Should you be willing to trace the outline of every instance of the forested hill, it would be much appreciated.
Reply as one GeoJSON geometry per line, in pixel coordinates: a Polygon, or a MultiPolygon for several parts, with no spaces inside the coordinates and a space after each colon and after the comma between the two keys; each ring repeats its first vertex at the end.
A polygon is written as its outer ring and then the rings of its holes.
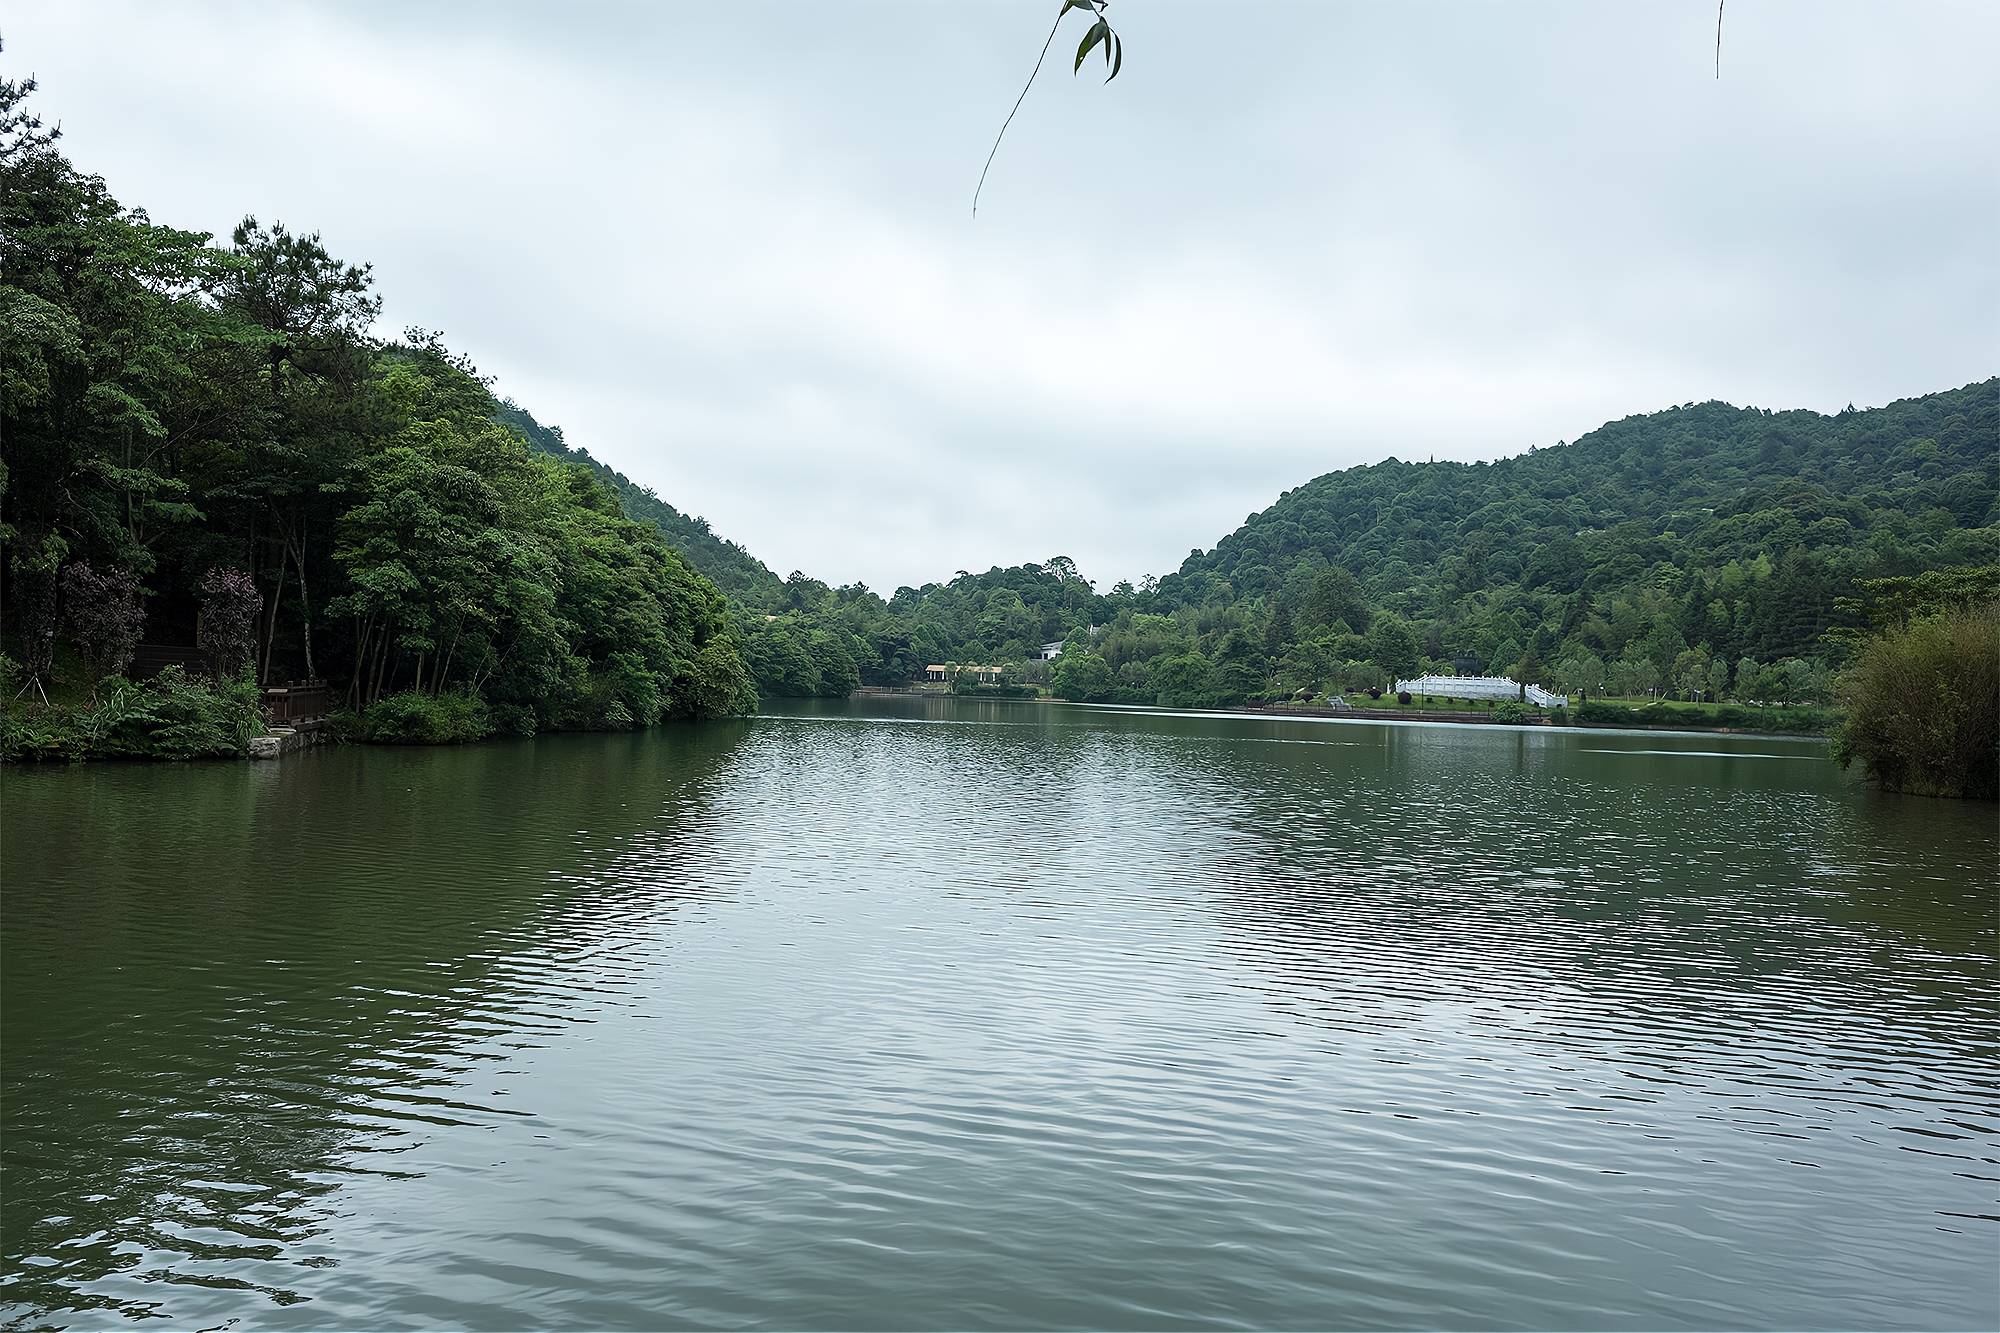
{"type": "Polygon", "coordinates": [[[534,449],[562,460],[584,465],[616,493],[627,516],[656,525],[670,544],[726,594],[746,604],[761,607],[775,604],[782,597],[783,581],[741,545],[715,534],[705,519],[684,514],[660,498],[650,487],[641,485],[564,440],[561,428],[543,426],[530,412],[508,399],[499,401],[495,414],[501,422],[518,431],[534,449]]]}
{"type": "Polygon", "coordinates": [[[1999,566],[2000,379],[1869,410],[1771,412],[1710,402],[1617,421],[1570,443],[1487,464],[1385,462],[1325,475],[1295,490],[1165,578],[1098,592],[1066,558],[899,591],[886,603],[867,589],[788,579],[777,619],[746,624],[752,670],[767,693],[843,693],[855,682],[898,683],[933,663],[1000,663],[1012,679],[1051,683],[1065,697],[1188,706],[1380,686],[1400,676],[1466,667],[1599,694],[1823,701],[1850,641],[1827,633],[1864,627],[1865,580],[1999,566]],[[1055,668],[1034,659],[1042,643],[1070,642],[1055,668]]]}
{"type": "Polygon", "coordinates": [[[374,740],[460,740],[500,730],[607,729],[741,711],[755,703],[740,631],[729,603],[655,528],[620,511],[634,505],[582,466],[529,448],[470,363],[423,329],[386,342],[372,333],[382,307],[370,269],[330,254],[317,235],[246,217],[224,245],[120,204],[102,179],[79,169],[24,104],[33,82],[0,79],[0,603],[8,608],[0,647],[0,756],[239,754],[258,727],[255,682],[318,681],[374,740]]]}
{"type": "Polygon", "coordinates": [[[1330,473],[1292,491],[1158,584],[1162,600],[1181,606],[1258,597],[1302,607],[1319,572],[1336,566],[1355,576],[1373,604],[1436,628],[1433,650],[1491,657],[1509,637],[1516,652],[1538,638],[1544,655],[1609,602],[1665,595],[1693,608],[1681,628],[1688,641],[1708,640],[1716,653],[1774,658],[1810,654],[1854,580],[2000,560],[1996,483],[2000,478],[2000,378],[1875,409],[1834,415],[1698,404],[1612,422],[1571,443],[1485,464],[1387,462],[1330,473]]]}

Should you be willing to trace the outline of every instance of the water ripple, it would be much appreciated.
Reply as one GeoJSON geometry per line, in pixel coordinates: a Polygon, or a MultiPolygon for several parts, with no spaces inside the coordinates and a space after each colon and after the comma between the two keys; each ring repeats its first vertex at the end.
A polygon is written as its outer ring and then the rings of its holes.
{"type": "Polygon", "coordinates": [[[2000,1020],[1991,813],[1885,796],[1849,784],[1816,743],[1272,720],[1022,705],[874,700],[701,727],[435,751],[317,751],[279,765],[5,772],[0,1033],[5,1317],[16,1328],[160,1317],[191,1326],[717,1327],[1989,1327],[2000,1325],[2000,1020]]]}

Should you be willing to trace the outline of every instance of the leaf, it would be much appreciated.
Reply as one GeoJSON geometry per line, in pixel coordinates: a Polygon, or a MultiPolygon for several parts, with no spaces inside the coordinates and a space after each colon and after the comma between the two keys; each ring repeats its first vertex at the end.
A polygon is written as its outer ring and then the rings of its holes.
{"type": "Polygon", "coordinates": [[[1112,36],[1111,49],[1116,54],[1111,62],[1112,66],[1111,72],[1104,81],[1108,83],[1116,78],[1122,67],[1122,40],[1114,32],[1112,36]]]}
{"type": "Polygon", "coordinates": [[[1064,16],[1072,9],[1084,9],[1094,13],[1093,0],[1065,0],[1059,15],[1059,19],[1064,16]]]}
{"type": "Polygon", "coordinates": [[[1100,17],[1087,32],[1078,49],[1073,67],[1073,74],[1080,70],[1081,65],[1094,46],[1108,35],[1110,31],[1107,21],[1100,17]]]}

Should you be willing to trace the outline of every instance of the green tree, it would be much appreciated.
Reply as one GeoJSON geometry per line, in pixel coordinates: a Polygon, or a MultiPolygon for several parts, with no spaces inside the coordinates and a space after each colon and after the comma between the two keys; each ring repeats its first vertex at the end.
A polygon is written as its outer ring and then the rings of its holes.
{"type": "Polygon", "coordinates": [[[1371,658],[1391,680],[1407,678],[1416,674],[1420,662],[1416,636],[1408,621],[1397,615],[1387,614],[1376,619],[1367,636],[1371,658]]]}
{"type": "Polygon", "coordinates": [[[1151,669],[1149,683],[1155,694],[1155,701],[1159,706],[1183,708],[1210,706],[1214,699],[1213,666],[1209,659],[1198,651],[1178,654],[1161,660],[1151,669]]]}
{"type": "Polygon", "coordinates": [[[1352,632],[1366,634],[1371,620],[1371,612],[1359,582],[1346,569],[1335,566],[1320,570],[1313,579],[1300,618],[1307,627],[1329,627],[1344,623],[1352,632]]]}
{"type": "Polygon", "coordinates": [[[1839,687],[1848,713],[1836,738],[1836,756],[1844,766],[1858,760],[1870,778],[1888,789],[1927,795],[1993,800],[2000,796],[2000,607],[1990,604],[1980,608],[1951,610],[1884,631],[1868,642],[1839,687]]]}
{"type": "Polygon", "coordinates": [[[1699,700],[1708,689],[1710,660],[1706,652],[1696,649],[1689,649],[1678,654],[1673,665],[1672,681],[1674,690],[1690,700],[1699,700]]]}
{"type": "Polygon", "coordinates": [[[1706,685],[1708,698],[1717,701],[1722,700],[1728,688],[1729,670],[1727,662],[1719,657],[1709,662],[1706,685]]]}
{"type": "Polygon", "coordinates": [[[1238,703],[1262,692],[1269,682],[1269,662],[1251,637],[1241,629],[1233,629],[1224,635],[1218,644],[1212,664],[1211,688],[1216,701],[1226,704],[1238,703]]]}
{"type": "Polygon", "coordinates": [[[1064,699],[1080,702],[1101,702],[1110,698],[1116,687],[1116,680],[1106,660],[1092,652],[1065,652],[1054,662],[1051,673],[1051,685],[1054,692],[1064,699]]]}

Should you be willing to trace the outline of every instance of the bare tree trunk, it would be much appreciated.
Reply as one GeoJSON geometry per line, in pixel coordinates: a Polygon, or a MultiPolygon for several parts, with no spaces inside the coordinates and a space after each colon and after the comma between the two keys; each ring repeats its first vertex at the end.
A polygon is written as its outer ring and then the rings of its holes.
{"type": "Polygon", "coordinates": [[[368,654],[374,629],[375,614],[371,611],[364,621],[357,617],[358,631],[354,649],[354,665],[348,690],[348,699],[351,706],[359,708],[362,702],[361,695],[362,683],[366,676],[369,661],[368,654]]]}
{"type": "Polygon", "coordinates": [[[385,689],[393,689],[396,673],[403,653],[396,644],[395,623],[392,617],[384,626],[382,646],[379,657],[380,664],[376,689],[376,698],[380,699],[385,689]]]}
{"type": "Polygon", "coordinates": [[[457,647],[462,634],[464,616],[460,616],[454,630],[450,645],[443,658],[436,677],[437,692],[441,691],[443,684],[447,677],[451,662],[455,656],[457,647]]]}
{"type": "Polygon", "coordinates": [[[363,706],[372,704],[379,691],[379,684],[383,667],[383,659],[390,631],[386,623],[378,628],[376,638],[369,661],[369,680],[363,691],[363,706]]]}
{"type": "Polygon", "coordinates": [[[259,676],[260,684],[268,684],[275,631],[282,602],[282,596],[287,568],[285,561],[281,557],[278,576],[269,615],[263,648],[262,665],[259,676]]]}
{"type": "Polygon", "coordinates": [[[302,515],[299,520],[299,531],[295,539],[289,523],[285,530],[286,545],[293,558],[299,577],[299,597],[303,627],[302,634],[306,676],[311,679],[317,679],[312,640],[312,617],[305,557],[305,520],[302,515]]]}

